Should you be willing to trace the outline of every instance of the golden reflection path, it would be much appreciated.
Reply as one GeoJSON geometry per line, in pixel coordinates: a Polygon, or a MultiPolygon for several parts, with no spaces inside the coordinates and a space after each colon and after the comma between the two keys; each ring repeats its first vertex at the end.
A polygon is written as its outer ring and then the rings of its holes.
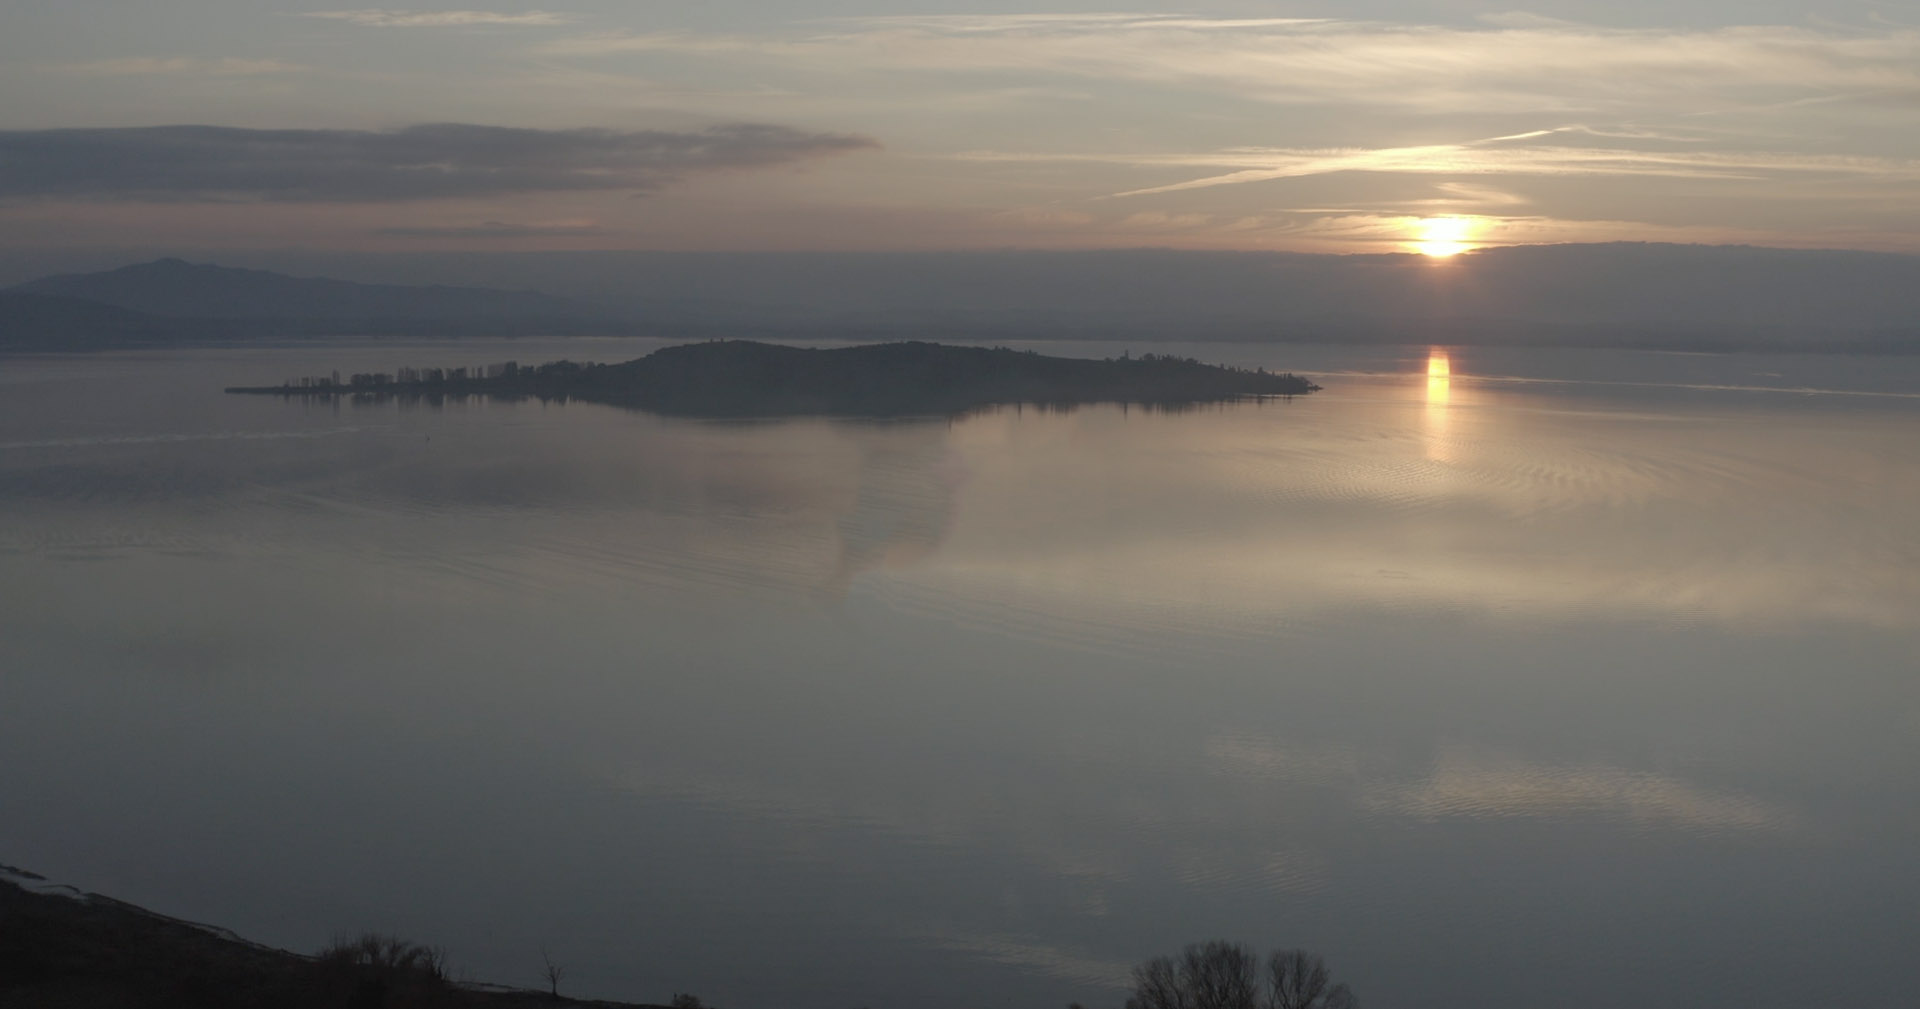
{"type": "Polygon", "coordinates": [[[1445,349],[1434,348],[1429,351],[1427,366],[1427,382],[1423,431],[1426,459],[1438,462],[1451,462],[1453,454],[1451,443],[1448,438],[1451,408],[1451,363],[1449,354],[1445,349]]]}

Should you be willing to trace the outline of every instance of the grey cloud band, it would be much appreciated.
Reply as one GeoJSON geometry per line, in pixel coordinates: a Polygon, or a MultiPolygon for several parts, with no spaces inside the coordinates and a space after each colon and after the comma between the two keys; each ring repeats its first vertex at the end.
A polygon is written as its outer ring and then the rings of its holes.
{"type": "Polygon", "coordinates": [[[876,147],[877,142],[861,136],[804,132],[772,125],[724,125],[696,131],[549,130],[460,124],[430,124],[385,131],[335,130],[270,130],[191,125],[133,128],[0,131],[0,196],[163,201],[237,199],[291,202],[378,202],[560,191],[621,190],[648,193],[692,173],[771,166],[876,147]]]}

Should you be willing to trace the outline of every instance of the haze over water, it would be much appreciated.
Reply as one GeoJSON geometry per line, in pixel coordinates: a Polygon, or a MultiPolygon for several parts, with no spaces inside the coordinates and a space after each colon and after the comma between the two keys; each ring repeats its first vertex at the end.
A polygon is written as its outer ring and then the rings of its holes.
{"type": "MultiPolygon", "coordinates": [[[[339,930],[383,929],[443,947],[476,978],[530,985],[550,949],[572,994],[657,1001],[687,991],[729,1008],[1120,1004],[1129,964],[1210,936],[1318,950],[1370,1006],[1904,1005],[1920,979],[1910,948],[1920,929],[1920,522],[1920,359],[1453,349],[1288,347],[1182,346],[1200,360],[1300,371],[1327,387],[1302,399],[1181,411],[1007,409],[950,420],[701,422],[574,404],[335,405],[220,395],[220,387],[321,372],[558,358],[624,360],[659,344],[638,340],[286,347],[8,360],[0,397],[0,860],[269,943],[311,951],[339,930]]],[[[1037,348],[1094,357],[1130,348],[1080,343],[1037,348]]]]}

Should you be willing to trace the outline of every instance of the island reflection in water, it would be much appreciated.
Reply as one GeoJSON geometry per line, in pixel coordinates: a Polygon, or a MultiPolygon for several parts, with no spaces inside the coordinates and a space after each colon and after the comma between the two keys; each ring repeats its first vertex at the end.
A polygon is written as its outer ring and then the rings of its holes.
{"type": "MultiPolygon", "coordinates": [[[[1462,1003],[1497,982],[1503,1003],[1607,1007],[1656,989],[1679,1000],[1771,1007],[1820,997],[1893,1005],[1911,986],[1896,940],[1914,934],[1920,543],[1908,506],[1920,493],[1920,410],[1911,398],[1668,388],[1765,382],[1840,364],[1455,350],[1443,382],[1428,352],[1215,347],[1196,355],[1326,375],[1313,398],[1184,412],[1001,410],[947,422],[692,422],[604,408],[527,403],[331,409],[199,391],[329,366],[306,349],[10,363],[0,453],[0,661],[10,694],[0,719],[6,817],[2,860],[294,948],[316,948],[335,931],[378,927],[444,945],[477,975],[531,984],[545,946],[582,993],[656,1000],[680,990],[733,1006],[1118,1002],[1129,963],[1210,935],[1316,948],[1376,1004],[1462,1003]],[[1762,969],[1787,945],[1827,966],[1804,978],[1762,969]],[[1599,373],[1615,384],[1559,384],[1568,372],[1599,373]]],[[[1815,379],[1846,391],[1897,392],[1896,361],[1815,379]]]]}

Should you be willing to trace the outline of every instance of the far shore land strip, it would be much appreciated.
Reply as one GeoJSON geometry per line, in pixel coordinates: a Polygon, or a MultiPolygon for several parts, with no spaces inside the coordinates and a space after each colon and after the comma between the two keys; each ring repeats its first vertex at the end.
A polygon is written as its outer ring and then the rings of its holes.
{"type": "Polygon", "coordinates": [[[1233,400],[1304,395],[1321,387],[1294,374],[1205,364],[1164,353],[1096,360],[1056,357],[1001,347],[971,347],[912,341],[821,349],[731,340],[677,345],[628,362],[602,365],[561,360],[530,367],[509,361],[480,368],[435,368],[306,377],[275,386],[229,387],[229,393],[311,398],[391,398],[482,395],[491,397],[581,400],[678,415],[728,417],[805,415],[896,416],[951,414],[1003,405],[1074,406],[1107,403],[1178,407],[1233,400]]]}

